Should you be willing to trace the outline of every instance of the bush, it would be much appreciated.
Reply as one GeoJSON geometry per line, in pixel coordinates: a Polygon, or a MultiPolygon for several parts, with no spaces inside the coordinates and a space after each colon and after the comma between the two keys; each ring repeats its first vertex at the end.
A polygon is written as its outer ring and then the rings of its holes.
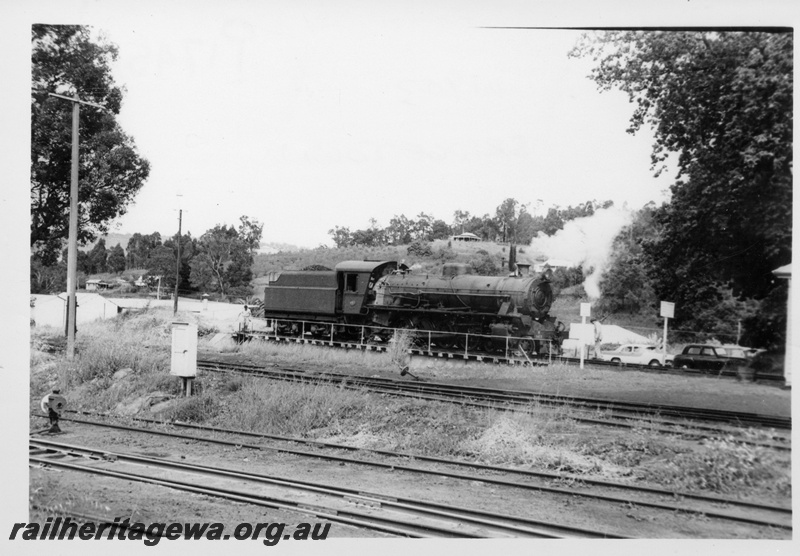
{"type": "Polygon", "coordinates": [[[406,252],[410,255],[413,255],[421,257],[429,257],[433,255],[433,250],[428,242],[420,241],[418,240],[409,245],[406,252]]]}
{"type": "Polygon", "coordinates": [[[220,413],[221,407],[218,401],[213,397],[206,395],[200,395],[181,399],[172,407],[163,414],[168,420],[172,420],[188,422],[201,423],[216,416],[220,413]]]}
{"type": "Polygon", "coordinates": [[[783,475],[776,461],[776,455],[772,449],[738,443],[732,436],[709,442],[707,448],[700,453],[692,452],[678,455],[672,458],[665,468],[649,471],[650,478],[681,489],[693,490],[698,489],[724,493],[736,492],[741,493],[745,487],[763,487],[787,492],[790,488],[790,477],[783,475]]]}

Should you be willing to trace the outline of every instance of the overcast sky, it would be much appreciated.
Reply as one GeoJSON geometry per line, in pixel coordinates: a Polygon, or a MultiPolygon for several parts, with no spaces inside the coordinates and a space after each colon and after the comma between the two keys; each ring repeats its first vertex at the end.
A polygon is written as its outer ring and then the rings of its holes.
{"type": "Polygon", "coordinates": [[[566,56],[581,33],[573,30],[488,29],[493,26],[710,25],[781,25],[788,21],[769,17],[770,10],[736,9],[748,2],[727,2],[723,13],[716,2],[666,0],[658,3],[602,2],[334,1],[143,1],[135,2],[36,2],[22,15],[28,26],[33,22],[88,24],[120,48],[113,70],[117,84],[126,89],[119,122],[151,165],[151,174],[126,215],[114,223],[114,232],[175,234],[179,208],[183,209],[183,230],[198,236],[216,224],[235,225],[243,214],[264,223],[263,240],[312,247],[331,242],[327,231],[338,225],[356,229],[369,227],[371,217],[383,228],[395,214],[415,218],[421,211],[451,223],[455,209],[490,215],[505,198],[512,197],[534,210],[575,204],[594,199],[637,208],[650,201],[664,201],[675,173],[669,172],[656,179],[650,167],[651,132],[643,129],[635,137],[625,133],[633,107],[619,90],[601,93],[588,77],[593,62],[566,56]]]}
{"type": "Polygon", "coordinates": [[[625,133],[632,107],[621,92],[600,93],[587,77],[592,62],[567,58],[579,31],[486,29],[480,27],[532,23],[483,11],[423,7],[412,10],[376,3],[345,3],[353,9],[287,4],[264,7],[248,3],[246,11],[210,8],[179,12],[173,21],[157,23],[145,14],[110,19],[95,26],[121,50],[113,74],[127,91],[119,121],[152,165],[151,175],[128,214],[117,222],[118,232],[175,234],[178,206],[184,210],[183,229],[198,235],[217,223],[235,224],[243,214],[264,222],[264,240],[314,247],[330,241],[327,231],[337,225],[366,229],[371,218],[384,227],[395,214],[413,218],[422,211],[450,223],[457,208],[478,215],[492,212],[508,196],[524,203],[567,206],[595,199],[638,207],[649,201],[663,201],[672,176],[654,179],[649,158],[652,137],[648,132],[635,137],[625,133]]]}

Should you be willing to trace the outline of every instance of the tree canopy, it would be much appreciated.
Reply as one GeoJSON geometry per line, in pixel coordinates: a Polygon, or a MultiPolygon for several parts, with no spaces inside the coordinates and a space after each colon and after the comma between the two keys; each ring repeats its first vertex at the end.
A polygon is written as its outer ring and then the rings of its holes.
{"type": "Polygon", "coordinates": [[[627,93],[634,107],[629,130],[632,134],[649,125],[656,135],[651,158],[654,170],[660,173],[671,154],[675,157],[679,173],[671,188],[672,200],[655,212],[654,219],[662,232],[642,243],[657,298],[675,301],[678,321],[706,327],[715,308],[724,306],[731,294],[740,299],[763,299],[777,286],[770,271],[791,261],[792,185],[792,139],[793,39],[791,33],[744,32],[627,32],[586,34],[570,55],[592,57],[596,63],[591,76],[601,90],[617,88],[627,93]]]}
{"type": "Polygon", "coordinates": [[[127,207],[148,177],[150,164],[137,153],[133,139],[124,133],[116,121],[122,102],[122,91],[115,85],[109,65],[117,57],[117,47],[102,41],[93,42],[88,27],[72,25],[37,25],[32,26],[31,173],[31,247],[35,256],[48,264],[55,261],[68,234],[71,163],[72,103],[48,94],[57,93],[104,105],[108,110],[82,107],[80,114],[79,241],[84,244],[105,232],[111,220],[125,213],[127,207]]]}
{"type": "Polygon", "coordinates": [[[218,292],[224,295],[250,295],[249,283],[252,278],[252,266],[254,256],[260,244],[263,226],[258,221],[242,216],[238,230],[232,226],[218,225],[204,233],[197,242],[197,253],[190,262],[190,280],[192,285],[203,290],[218,292]]]}

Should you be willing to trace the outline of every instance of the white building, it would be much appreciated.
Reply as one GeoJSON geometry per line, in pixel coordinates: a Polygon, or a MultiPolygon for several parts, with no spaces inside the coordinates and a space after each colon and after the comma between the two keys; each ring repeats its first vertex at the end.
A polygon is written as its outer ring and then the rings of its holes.
{"type": "MultiPolygon", "coordinates": [[[[38,325],[44,325],[64,328],[66,324],[66,292],[58,295],[31,295],[31,319],[38,325]]],[[[76,324],[102,319],[113,318],[122,311],[122,307],[110,300],[100,295],[92,293],[76,293],[76,324]]]]}

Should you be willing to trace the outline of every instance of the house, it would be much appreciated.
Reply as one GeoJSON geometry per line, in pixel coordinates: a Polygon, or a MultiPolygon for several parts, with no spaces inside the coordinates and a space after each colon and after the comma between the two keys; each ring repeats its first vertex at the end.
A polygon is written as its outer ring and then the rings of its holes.
{"type": "Polygon", "coordinates": [[[114,284],[98,279],[90,279],[86,281],[86,292],[91,291],[106,290],[111,288],[114,284]]]}
{"type": "Polygon", "coordinates": [[[476,241],[480,241],[480,238],[476,235],[470,232],[466,232],[452,237],[453,241],[463,241],[467,242],[476,241]]]}
{"type": "Polygon", "coordinates": [[[576,266],[572,261],[561,259],[551,258],[544,262],[536,263],[534,266],[534,271],[538,273],[542,272],[547,267],[552,269],[561,268],[570,268],[576,266]]]}

